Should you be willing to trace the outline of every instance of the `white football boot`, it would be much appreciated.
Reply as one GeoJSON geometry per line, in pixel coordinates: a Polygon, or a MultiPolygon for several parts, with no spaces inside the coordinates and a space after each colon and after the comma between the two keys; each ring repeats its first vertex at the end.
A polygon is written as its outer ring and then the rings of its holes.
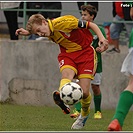
{"type": "Polygon", "coordinates": [[[74,122],[71,128],[72,129],[79,129],[83,128],[85,124],[87,119],[88,119],[89,115],[85,116],[81,116],[81,113],[75,122],[74,122]]]}

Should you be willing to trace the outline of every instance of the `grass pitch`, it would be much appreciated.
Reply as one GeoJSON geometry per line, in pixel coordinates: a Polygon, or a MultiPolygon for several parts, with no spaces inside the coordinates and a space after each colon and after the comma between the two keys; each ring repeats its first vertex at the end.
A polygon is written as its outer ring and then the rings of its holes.
{"type": "MultiPolygon", "coordinates": [[[[77,131],[78,130],[72,130],[71,127],[71,126],[75,120],[69,117],[71,116],[63,114],[59,107],[48,107],[44,106],[42,107],[32,106],[28,106],[5,104],[0,104],[0,131],[77,131]]],[[[94,120],[93,117],[94,110],[91,110],[90,116],[86,123],[85,127],[78,131],[107,131],[107,127],[110,122],[112,117],[113,117],[114,111],[115,110],[104,110],[102,111],[103,117],[101,120],[94,120]]],[[[133,131],[133,112],[131,111],[130,111],[126,118],[125,123],[124,121],[123,131],[133,131]]]]}

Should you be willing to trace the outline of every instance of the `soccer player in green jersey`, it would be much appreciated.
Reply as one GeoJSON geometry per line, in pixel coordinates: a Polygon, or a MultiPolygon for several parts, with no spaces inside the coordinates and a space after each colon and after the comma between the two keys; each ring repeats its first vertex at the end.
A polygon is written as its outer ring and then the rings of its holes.
{"type": "MultiPolygon", "coordinates": [[[[94,97],[94,102],[95,108],[94,119],[100,119],[102,118],[101,109],[101,101],[102,97],[100,89],[101,80],[102,76],[102,61],[101,52],[105,51],[108,47],[106,47],[103,49],[102,50],[98,48],[99,46],[98,44],[99,40],[96,34],[91,30],[90,30],[93,36],[93,43],[92,45],[96,51],[97,55],[98,61],[96,72],[94,79],[91,82],[91,86],[93,91],[94,97]]],[[[95,7],[91,5],[83,5],[81,6],[82,14],[82,20],[89,21],[93,22],[97,14],[97,11],[95,7]]],[[[74,105],[75,109],[73,110],[73,114],[70,115],[71,118],[76,118],[78,117],[81,110],[81,104],[80,102],[74,105]]],[[[105,37],[106,37],[106,35],[103,27],[99,26],[99,28],[105,37]]]]}
{"type": "Polygon", "coordinates": [[[133,29],[132,29],[129,40],[129,52],[126,57],[122,65],[121,72],[125,73],[125,75],[129,76],[129,82],[127,86],[124,90],[120,95],[119,100],[117,105],[116,110],[111,122],[108,127],[108,131],[121,131],[122,129],[123,124],[126,117],[133,103],[133,29]]]}

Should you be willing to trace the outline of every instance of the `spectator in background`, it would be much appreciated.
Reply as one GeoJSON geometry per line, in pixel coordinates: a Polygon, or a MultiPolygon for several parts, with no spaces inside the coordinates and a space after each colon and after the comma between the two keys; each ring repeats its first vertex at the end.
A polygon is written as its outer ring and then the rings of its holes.
{"type": "MultiPolygon", "coordinates": [[[[56,10],[54,9],[60,10],[62,9],[62,5],[61,2],[26,2],[26,8],[29,9],[38,9],[39,10],[28,11],[26,13],[28,17],[28,18],[34,14],[38,14],[37,13],[41,14],[46,18],[52,19],[60,16],[61,12],[61,11],[39,11],[40,8],[42,10],[42,9],[46,10],[44,9],[48,10],[46,9],[51,10],[49,9],[54,10],[56,10]]],[[[18,14],[19,17],[23,17],[23,11],[19,11],[18,14]]],[[[24,2],[21,2],[19,8],[22,9],[23,9],[24,5],[24,2]]]]}
{"type": "MultiPolygon", "coordinates": [[[[18,18],[17,11],[12,11],[4,10],[4,14],[6,19],[9,30],[10,38],[12,40],[18,40],[18,36],[15,35],[15,33],[18,28],[18,18]]],[[[19,5],[20,2],[1,2],[1,9],[5,9],[9,8],[10,9],[18,9],[19,5]]]]}
{"type": "Polygon", "coordinates": [[[114,17],[113,21],[114,21],[110,26],[110,36],[112,44],[114,47],[112,49],[108,50],[107,49],[107,53],[114,53],[112,52],[120,53],[119,42],[119,38],[120,34],[124,27],[125,26],[127,33],[128,37],[129,37],[131,30],[133,27],[133,23],[129,23],[127,22],[123,23],[123,22],[122,23],[118,22],[120,23],[116,22],[115,24],[115,21],[131,21],[132,20],[131,18],[130,11],[132,10],[130,10],[132,6],[132,2],[113,2],[113,17],[114,17]],[[126,4],[127,4],[127,6],[123,6],[126,4]]]}
{"type": "MultiPolygon", "coordinates": [[[[60,2],[43,2],[44,7],[42,8],[45,9],[57,10],[61,10],[62,8],[62,3],[60,2]]],[[[41,13],[45,18],[49,19],[53,19],[59,17],[61,15],[61,11],[42,11],[41,13]]]]}

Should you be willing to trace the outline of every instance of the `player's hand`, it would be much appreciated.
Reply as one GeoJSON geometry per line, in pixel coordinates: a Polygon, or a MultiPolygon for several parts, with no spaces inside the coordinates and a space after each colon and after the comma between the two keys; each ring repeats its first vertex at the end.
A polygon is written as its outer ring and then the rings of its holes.
{"type": "Polygon", "coordinates": [[[26,30],[24,28],[20,28],[16,30],[15,34],[18,35],[22,35],[27,36],[31,34],[26,30]]]}
{"type": "Polygon", "coordinates": [[[109,43],[107,39],[103,39],[105,40],[99,41],[99,47],[96,48],[96,51],[101,53],[107,50],[108,48],[109,43]]]}

